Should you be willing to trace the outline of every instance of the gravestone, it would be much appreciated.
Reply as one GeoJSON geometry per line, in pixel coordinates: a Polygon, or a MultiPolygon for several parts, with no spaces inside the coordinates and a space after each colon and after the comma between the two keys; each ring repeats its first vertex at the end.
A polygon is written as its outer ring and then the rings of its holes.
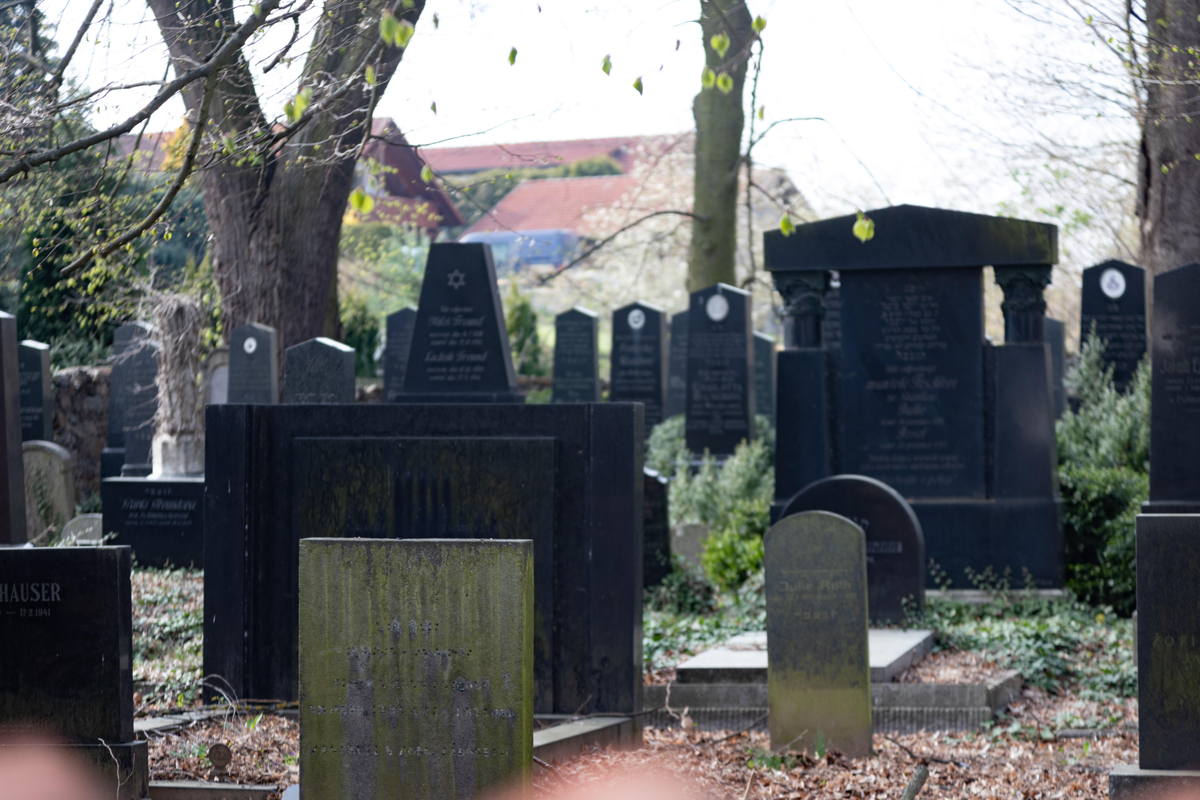
{"type": "Polygon", "coordinates": [[[924,608],[926,569],[924,537],[918,520],[912,508],[892,487],[872,478],[855,475],[839,475],[817,481],[799,492],[784,509],[783,517],[814,510],[826,511],[849,519],[863,530],[866,540],[869,619],[874,624],[885,625],[903,622],[909,612],[918,613],[924,608]]]}
{"type": "Polygon", "coordinates": [[[686,427],[687,449],[697,455],[708,453],[717,457],[732,455],[738,443],[752,438],[754,411],[753,337],[749,293],[724,283],[691,293],[689,316],[686,427]]]}
{"type": "Polygon", "coordinates": [[[924,531],[928,558],[940,564],[954,586],[969,585],[971,572],[1029,573],[1038,587],[1061,587],[1065,575],[1060,501],[1057,493],[1055,428],[1049,355],[1045,342],[1045,292],[1057,254],[1057,230],[1053,225],[916,206],[899,206],[867,212],[875,224],[875,237],[864,243],[847,234],[857,220],[853,215],[799,225],[793,235],[765,234],[765,264],[783,298],[785,349],[777,354],[775,519],[795,494],[813,481],[836,474],[862,474],[889,484],[912,505],[924,531]],[[994,346],[984,334],[983,273],[989,265],[1004,295],[1005,345],[994,346]],[[835,275],[839,312],[837,344],[822,341],[835,275]]]}
{"type": "Polygon", "coordinates": [[[670,325],[667,396],[665,414],[666,418],[685,414],[687,399],[687,355],[689,324],[689,313],[686,309],[671,316],[670,325]]]}
{"type": "Polygon", "coordinates": [[[642,303],[634,303],[614,311],[611,350],[610,401],[643,403],[645,407],[645,434],[648,438],[653,428],[663,420],[666,395],[666,376],[664,367],[666,362],[667,338],[665,317],[661,309],[642,303]]]}
{"type": "Polygon", "coordinates": [[[754,335],[754,372],[755,413],[767,417],[774,425],[775,419],[776,373],[775,339],[763,333],[757,332],[754,335]]]}
{"type": "Polygon", "coordinates": [[[104,536],[102,514],[94,513],[76,515],[63,526],[62,537],[65,542],[81,545],[94,545],[101,544],[104,536]]]}
{"type": "Polygon", "coordinates": [[[374,800],[385,796],[413,800],[473,800],[483,794],[527,781],[533,762],[533,549],[530,541],[306,539],[300,545],[300,765],[304,800],[374,800]]]}
{"type": "Polygon", "coordinates": [[[248,323],[236,328],[230,333],[228,402],[240,404],[271,404],[279,401],[278,338],[274,328],[257,323],[248,323]]]}
{"type": "Polygon", "coordinates": [[[19,343],[20,411],[23,441],[38,440],[51,441],[53,437],[54,398],[51,378],[50,355],[50,345],[31,340],[24,340],[19,343]]]}
{"type": "Polygon", "coordinates": [[[64,525],[75,515],[76,499],[73,458],[68,450],[52,442],[36,440],[23,443],[23,465],[25,476],[26,524],[30,540],[43,543],[50,537],[61,532],[64,525]]]}
{"type": "Polygon", "coordinates": [[[1048,317],[1044,320],[1047,346],[1049,350],[1049,360],[1051,376],[1051,391],[1055,419],[1060,419],[1067,407],[1067,396],[1065,384],[1066,355],[1065,346],[1065,327],[1062,321],[1048,317]]]}
{"type": "Polygon", "coordinates": [[[174,476],[167,478],[110,478],[102,481],[101,494],[104,534],[114,534],[113,543],[130,547],[139,566],[160,567],[199,566],[203,565],[204,533],[203,505],[205,488],[205,477],[174,476]]]}
{"type": "Polygon", "coordinates": [[[142,347],[142,343],[151,340],[152,328],[144,322],[127,322],[118,327],[114,333],[110,362],[111,370],[107,420],[106,443],[101,455],[101,478],[120,475],[125,461],[125,414],[133,402],[135,385],[132,375],[131,353],[142,347]]]}
{"type": "Polygon", "coordinates": [[[598,370],[598,316],[585,309],[576,307],[556,315],[552,398],[555,403],[576,402],[600,402],[600,384],[598,370]]]}
{"type": "Polygon", "coordinates": [[[150,339],[136,339],[124,355],[126,369],[121,376],[128,382],[126,392],[127,404],[124,411],[123,424],[125,451],[121,477],[144,477],[152,473],[152,443],[158,406],[158,392],[157,381],[159,345],[150,339]]]}
{"type": "Polygon", "coordinates": [[[1082,284],[1080,343],[1086,341],[1094,326],[1097,336],[1106,342],[1103,361],[1113,367],[1114,382],[1120,392],[1126,389],[1146,351],[1146,282],[1144,269],[1119,261],[1108,261],[1083,270],[1082,284]]]}
{"type": "Polygon", "coordinates": [[[654,470],[648,468],[644,470],[643,493],[643,533],[644,551],[643,566],[644,586],[649,587],[658,585],[672,570],[671,549],[671,534],[669,518],[669,481],[654,470]]]}
{"type": "Polygon", "coordinates": [[[405,376],[404,393],[395,398],[393,402],[523,402],[523,397],[517,390],[505,320],[497,288],[495,268],[490,247],[481,243],[439,243],[431,246],[425,271],[405,376]]]}
{"type": "Polygon", "coordinates": [[[823,746],[852,758],[870,756],[872,731],[870,671],[868,653],[867,588],[864,533],[856,524],[838,515],[822,511],[807,511],[780,519],[765,535],[764,552],[768,662],[768,695],[771,748],[814,752],[823,746]]]}
{"type": "Polygon", "coordinates": [[[116,800],[140,800],[148,796],[146,743],[135,741],[133,723],[130,557],[127,547],[92,547],[84,548],[0,548],[0,640],[5,643],[4,669],[0,670],[0,729],[63,737],[68,746],[106,774],[105,780],[116,800]]]}
{"type": "Polygon", "coordinates": [[[529,538],[535,547],[535,675],[551,674],[537,689],[539,713],[628,713],[641,708],[642,489],[642,415],[637,404],[380,404],[337,405],[209,406],[206,422],[204,673],[222,676],[238,696],[296,699],[298,539],[312,535],[375,538],[529,538]]]}
{"type": "Polygon", "coordinates": [[[218,348],[212,352],[205,362],[205,377],[204,400],[205,404],[221,404],[229,402],[229,371],[230,353],[227,348],[218,348]]]}
{"type": "Polygon", "coordinates": [[[1154,306],[1152,339],[1150,499],[1144,510],[1148,513],[1191,514],[1200,512],[1200,482],[1196,464],[1197,455],[1200,451],[1200,264],[1190,264],[1155,276],[1154,282],[1154,306]]]}
{"type": "Polygon", "coordinates": [[[385,402],[392,402],[404,392],[405,378],[417,312],[415,308],[407,307],[386,316],[386,335],[383,361],[385,402]]]}
{"type": "Polygon", "coordinates": [[[318,337],[289,347],[285,352],[283,403],[312,404],[316,403],[335,404],[353,403],[355,399],[355,350],[342,343],[323,337],[318,337]]]}
{"type": "Polygon", "coordinates": [[[25,484],[23,475],[17,329],[15,317],[0,310],[0,544],[19,544],[26,541],[25,484]]]}

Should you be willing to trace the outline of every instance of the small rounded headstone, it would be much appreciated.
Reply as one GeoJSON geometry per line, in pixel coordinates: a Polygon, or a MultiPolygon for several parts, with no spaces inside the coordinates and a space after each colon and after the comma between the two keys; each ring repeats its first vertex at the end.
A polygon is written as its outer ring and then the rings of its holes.
{"type": "Polygon", "coordinates": [[[232,761],[233,755],[231,749],[226,745],[222,743],[218,743],[211,746],[208,751],[207,756],[217,771],[224,772],[232,761]]]}
{"type": "Polygon", "coordinates": [[[101,514],[90,513],[75,516],[64,525],[62,531],[62,537],[64,541],[73,543],[77,545],[100,545],[103,540],[103,518],[101,514]]]}

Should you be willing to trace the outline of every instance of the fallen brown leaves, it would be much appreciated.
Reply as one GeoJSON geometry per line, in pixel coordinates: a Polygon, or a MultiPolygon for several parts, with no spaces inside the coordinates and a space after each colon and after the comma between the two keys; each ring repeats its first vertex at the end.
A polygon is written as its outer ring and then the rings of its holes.
{"type": "Polygon", "coordinates": [[[298,781],[299,725],[295,718],[273,715],[230,714],[226,716],[201,722],[150,740],[149,745],[150,772],[152,780],[215,780],[207,752],[212,745],[221,743],[230,747],[233,757],[223,780],[230,783],[285,786],[298,781]]]}

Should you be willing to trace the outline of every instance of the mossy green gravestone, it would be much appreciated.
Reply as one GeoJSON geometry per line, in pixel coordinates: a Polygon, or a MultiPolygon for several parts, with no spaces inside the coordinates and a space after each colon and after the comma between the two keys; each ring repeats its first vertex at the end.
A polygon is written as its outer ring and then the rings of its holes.
{"type": "Polygon", "coordinates": [[[450,540],[304,539],[300,548],[300,634],[301,778],[302,800],[374,800],[382,797],[409,800],[469,800],[489,790],[526,780],[532,764],[533,640],[533,548],[528,540],[450,540]]]}
{"type": "Polygon", "coordinates": [[[870,674],[868,652],[867,591],[865,537],[861,528],[846,518],[824,511],[808,511],[781,519],[766,533],[764,554],[767,612],[769,725],[772,748],[814,751],[825,747],[851,757],[870,756],[872,731],[870,674]]]}

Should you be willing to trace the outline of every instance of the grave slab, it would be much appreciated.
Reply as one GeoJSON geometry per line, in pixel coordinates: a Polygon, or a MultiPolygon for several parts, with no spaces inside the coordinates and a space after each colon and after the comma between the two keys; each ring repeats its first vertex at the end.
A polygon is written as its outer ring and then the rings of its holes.
{"type": "Polygon", "coordinates": [[[1112,259],[1085,269],[1082,274],[1080,329],[1080,342],[1085,341],[1094,329],[1096,335],[1106,343],[1103,357],[1105,363],[1113,367],[1113,380],[1119,391],[1125,391],[1147,350],[1146,311],[1146,271],[1140,267],[1112,259]]]}
{"type": "Polygon", "coordinates": [[[642,402],[645,407],[645,434],[648,438],[652,429],[664,419],[667,385],[666,371],[668,339],[666,319],[662,309],[643,303],[632,303],[613,312],[612,329],[610,385],[610,401],[642,402]]]}
{"type": "Polygon", "coordinates": [[[23,466],[20,408],[18,349],[16,318],[0,310],[0,544],[18,544],[27,541],[25,510],[25,484],[23,466]]]}
{"type": "Polygon", "coordinates": [[[687,361],[687,385],[685,433],[688,450],[698,456],[706,452],[717,458],[731,456],[739,443],[752,438],[754,414],[754,351],[750,294],[723,283],[692,293],[690,298],[687,361]]]}
{"type": "Polygon", "coordinates": [[[101,485],[103,532],[115,534],[114,544],[130,546],[138,565],[157,567],[202,566],[204,541],[203,508],[205,477],[181,477],[166,478],[106,478],[101,485]]]}
{"type": "Polygon", "coordinates": [[[386,402],[393,402],[403,393],[405,378],[417,312],[415,308],[407,307],[388,315],[386,322],[386,336],[383,361],[384,373],[384,398],[386,402]]]}
{"type": "Polygon", "coordinates": [[[20,379],[20,397],[22,436],[25,441],[37,440],[52,441],[53,435],[54,399],[50,361],[50,348],[47,344],[31,340],[22,340],[19,345],[20,379]]]}
{"type": "Polygon", "coordinates": [[[282,398],[283,403],[300,404],[346,404],[355,402],[355,350],[346,344],[323,337],[318,337],[289,347],[285,352],[284,379],[282,398]]]}
{"type": "Polygon", "coordinates": [[[256,323],[248,323],[234,329],[230,335],[229,363],[227,401],[231,403],[262,404],[271,404],[279,401],[279,374],[277,333],[273,327],[256,323]]]}

